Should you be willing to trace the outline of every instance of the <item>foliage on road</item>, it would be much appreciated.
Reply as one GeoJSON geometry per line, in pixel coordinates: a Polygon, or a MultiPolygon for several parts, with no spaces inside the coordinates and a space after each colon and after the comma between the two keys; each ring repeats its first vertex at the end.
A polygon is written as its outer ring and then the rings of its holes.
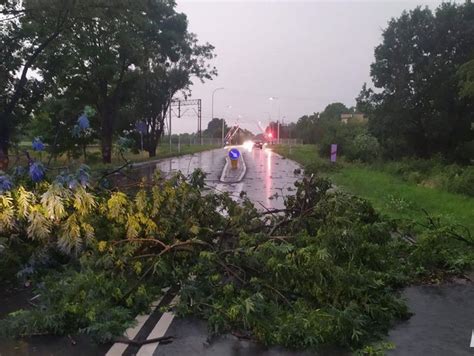
{"type": "Polygon", "coordinates": [[[117,336],[131,324],[135,314],[146,310],[150,302],[160,296],[162,287],[175,287],[181,298],[177,311],[183,315],[198,315],[208,320],[211,334],[231,331],[270,345],[277,344],[295,348],[317,348],[328,344],[354,349],[381,338],[395,321],[408,316],[407,308],[399,296],[399,289],[407,283],[459,273],[473,264],[473,242],[470,237],[449,228],[431,224],[417,241],[395,224],[380,217],[366,200],[330,190],[330,182],[321,178],[309,177],[296,184],[296,195],[288,198],[284,210],[260,212],[243,196],[243,204],[238,204],[227,194],[204,193],[203,172],[197,171],[187,178],[180,174],[167,181],[156,175],[153,183],[145,184],[132,195],[121,192],[94,192],[82,186],[72,188],[44,182],[27,189],[18,186],[1,194],[0,232],[6,249],[20,249],[34,251],[23,263],[22,276],[34,280],[37,289],[36,308],[15,312],[0,323],[1,333],[9,335],[29,335],[47,333],[89,333],[102,342],[117,336]]]}

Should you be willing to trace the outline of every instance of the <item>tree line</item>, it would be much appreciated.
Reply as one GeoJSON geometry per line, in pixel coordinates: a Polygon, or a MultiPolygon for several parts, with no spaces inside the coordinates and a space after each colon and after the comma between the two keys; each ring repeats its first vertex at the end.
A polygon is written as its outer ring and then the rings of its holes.
{"type": "Polygon", "coordinates": [[[120,132],[138,127],[144,135],[144,145],[150,156],[155,156],[158,142],[164,130],[165,114],[174,95],[180,91],[187,93],[194,77],[202,81],[210,79],[218,73],[208,62],[213,58],[213,46],[209,44],[199,44],[196,35],[188,31],[188,23],[185,15],[177,12],[175,0],[1,0],[0,5],[0,83],[0,169],[7,169],[9,160],[9,149],[25,130],[41,131],[46,143],[51,144],[52,148],[67,146],[70,139],[69,133],[86,106],[92,107],[90,124],[101,144],[102,161],[111,162],[113,138],[120,132]]]}
{"type": "Polygon", "coordinates": [[[375,88],[368,88],[365,83],[356,101],[356,108],[346,108],[340,103],[330,104],[322,114],[317,113],[300,118],[295,126],[295,133],[307,143],[323,143],[323,150],[327,149],[327,140],[342,144],[342,149],[352,145],[357,135],[363,134],[382,148],[381,152],[385,158],[392,159],[409,156],[425,158],[435,155],[441,155],[448,159],[469,162],[474,156],[474,6],[470,0],[462,4],[444,3],[434,11],[426,7],[403,12],[399,18],[392,18],[383,32],[383,42],[375,48],[375,60],[371,67],[371,75],[375,88]],[[355,125],[350,129],[340,122],[340,113],[349,113],[355,111],[363,113],[368,117],[368,126],[355,125]],[[328,116],[328,110],[336,114],[328,116]],[[335,112],[334,108],[340,108],[339,112],[335,112]]]}

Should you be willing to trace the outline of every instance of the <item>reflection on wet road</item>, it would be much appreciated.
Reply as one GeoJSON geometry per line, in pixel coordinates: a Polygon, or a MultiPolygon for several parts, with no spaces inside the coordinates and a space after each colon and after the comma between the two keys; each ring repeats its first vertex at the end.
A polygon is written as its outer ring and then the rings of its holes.
{"type": "Polygon", "coordinates": [[[295,162],[284,158],[276,154],[267,148],[261,149],[246,150],[242,147],[239,147],[243,155],[247,168],[246,174],[241,182],[237,183],[222,183],[219,181],[222,170],[224,166],[227,149],[218,149],[191,155],[161,161],[155,165],[162,172],[167,173],[180,170],[185,174],[191,173],[195,168],[201,168],[207,175],[206,182],[208,186],[222,192],[229,192],[234,199],[238,200],[241,192],[246,192],[249,198],[253,201],[257,208],[262,208],[262,207],[279,209],[284,207],[284,201],[283,197],[291,194],[294,190],[294,182],[300,177],[294,173],[295,169],[302,168],[295,162]]]}
{"type": "MultiPolygon", "coordinates": [[[[153,168],[159,170],[167,175],[167,174],[179,171],[186,175],[191,173],[198,168],[202,169],[207,175],[206,181],[211,182],[219,181],[220,176],[225,163],[225,156],[227,151],[221,148],[189,155],[160,160],[153,168]]],[[[148,163],[143,165],[149,165],[148,163]]]]}
{"type": "Polygon", "coordinates": [[[293,193],[294,189],[294,182],[300,177],[294,173],[295,169],[299,169],[301,167],[293,161],[285,159],[268,149],[264,148],[263,150],[255,149],[249,152],[244,152],[244,156],[247,166],[247,173],[243,181],[243,185],[242,189],[246,191],[251,200],[263,204],[265,207],[278,209],[284,207],[284,202],[283,197],[293,193]]]}

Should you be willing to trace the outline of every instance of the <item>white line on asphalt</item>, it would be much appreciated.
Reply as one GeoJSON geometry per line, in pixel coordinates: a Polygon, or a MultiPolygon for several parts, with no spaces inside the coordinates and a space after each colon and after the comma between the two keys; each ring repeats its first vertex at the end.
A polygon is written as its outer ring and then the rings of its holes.
{"type": "Polygon", "coordinates": [[[474,328],[472,331],[470,346],[472,348],[474,348],[474,328]]]}
{"type": "MultiPolygon", "coordinates": [[[[159,300],[155,301],[151,304],[151,309],[150,314],[146,315],[138,315],[135,320],[136,321],[136,325],[127,329],[124,334],[124,338],[125,337],[129,339],[134,339],[145,323],[159,304],[168,290],[170,288],[163,289],[164,295],[159,300]]],[[[106,354],[106,356],[121,356],[126,349],[130,345],[123,343],[115,343],[109,350],[106,354]]]]}
{"type": "MultiPolygon", "coordinates": [[[[165,312],[147,338],[147,340],[150,339],[166,336],[165,335],[173,320],[175,316],[173,312],[165,312]]],[[[142,346],[136,355],[137,356],[151,356],[159,345],[159,341],[155,343],[151,343],[142,346]]],[[[171,307],[176,304],[179,299],[177,295],[170,304],[171,307]]]]}

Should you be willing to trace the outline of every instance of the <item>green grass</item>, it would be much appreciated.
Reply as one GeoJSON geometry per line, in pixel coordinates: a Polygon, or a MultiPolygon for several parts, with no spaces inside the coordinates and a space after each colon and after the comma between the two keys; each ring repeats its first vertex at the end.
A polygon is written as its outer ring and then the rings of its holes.
{"type": "MultiPolygon", "coordinates": [[[[156,154],[156,157],[148,157],[148,153],[143,151],[137,154],[131,152],[127,152],[124,156],[128,161],[136,163],[150,161],[172,157],[175,157],[202,152],[220,147],[216,145],[181,145],[180,149],[179,151],[177,146],[172,146],[171,150],[168,144],[163,144],[158,147],[156,154]]],[[[113,158],[112,164],[104,164],[101,162],[90,163],[91,170],[92,169],[110,168],[112,166],[116,166],[124,163],[123,159],[119,155],[115,154],[113,158]]]]}
{"type": "Polygon", "coordinates": [[[474,232],[474,199],[465,195],[450,193],[439,189],[431,188],[404,181],[399,177],[387,172],[377,170],[366,165],[348,163],[342,160],[335,166],[318,155],[316,146],[312,145],[293,146],[291,150],[286,146],[278,146],[274,149],[277,153],[294,160],[330,179],[339,187],[350,193],[360,196],[372,202],[376,209],[392,218],[410,219],[419,222],[426,222],[425,209],[432,217],[439,217],[441,222],[463,225],[474,232]]]}
{"type": "Polygon", "coordinates": [[[293,146],[281,145],[271,146],[274,151],[305,166],[312,163],[316,160],[322,160],[317,151],[317,146],[313,145],[299,145],[293,146]]]}
{"type": "MultiPolygon", "coordinates": [[[[97,146],[87,147],[87,159],[85,162],[82,156],[78,158],[73,158],[62,155],[56,159],[51,161],[50,167],[53,168],[68,166],[78,166],[85,163],[93,170],[97,170],[117,167],[125,163],[122,157],[115,151],[112,157],[112,163],[108,164],[101,163],[101,158],[100,147],[97,146]]],[[[177,145],[174,145],[170,148],[168,144],[162,144],[157,149],[157,153],[156,157],[148,157],[148,153],[144,151],[137,153],[127,152],[123,155],[127,160],[134,163],[150,161],[166,158],[179,156],[196,153],[220,147],[215,145],[196,145],[182,144],[179,151],[177,145]]],[[[32,158],[38,159],[45,163],[49,161],[49,156],[48,152],[37,153],[30,150],[31,145],[24,148],[28,150],[32,158]]],[[[18,160],[11,160],[11,167],[21,164],[27,164],[26,156],[20,155],[18,160]]]]}

